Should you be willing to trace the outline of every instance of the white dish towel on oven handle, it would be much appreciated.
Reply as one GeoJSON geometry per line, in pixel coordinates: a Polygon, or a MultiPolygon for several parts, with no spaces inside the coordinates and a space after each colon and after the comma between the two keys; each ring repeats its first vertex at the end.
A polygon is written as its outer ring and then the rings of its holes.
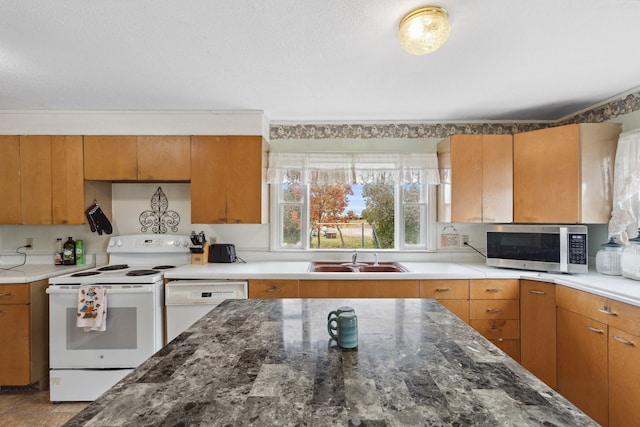
{"type": "Polygon", "coordinates": [[[83,327],[85,332],[92,331],[106,331],[107,299],[106,289],[93,286],[81,286],[78,291],[77,327],[83,327]]]}

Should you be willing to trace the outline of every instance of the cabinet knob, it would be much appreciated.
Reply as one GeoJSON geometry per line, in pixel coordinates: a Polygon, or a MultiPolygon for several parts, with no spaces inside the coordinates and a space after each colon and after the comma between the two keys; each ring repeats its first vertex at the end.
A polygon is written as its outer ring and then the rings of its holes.
{"type": "Polygon", "coordinates": [[[609,307],[605,306],[606,307],[599,308],[598,311],[604,314],[608,315],[617,316],[618,314],[610,309],[609,307]]]}
{"type": "Polygon", "coordinates": [[[275,286],[273,286],[265,291],[270,292],[280,292],[281,290],[281,289],[275,286]]]}
{"type": "Polygon", "coordinates": [[[534,289],[530,289],[528,292],[533,294],[540,295],[545,295],[548,294],[544,291],[534,289]]]}
{"type": "Polygon", "coordinates": [[[487,308],[487,310],[486,311],[490,313],[497,313],[502,311],[502,308],[487,308]]]}
{"type": "Polygon", "coordinates": [[[12,293],[0,293],[0,297],[11,297],[15,295],[12,293]]]}
{"type": "Polygon", "coordinates": [[[488,288],[487,287],[486,292],[491,292],[495,293],[500,292],[504,289],[500,288],[488,288]]]}
{"type": "Polygon", "coordinates": [[[436,292],[449,292],[453,290],[450,288],[436,288],[436,292]]]}

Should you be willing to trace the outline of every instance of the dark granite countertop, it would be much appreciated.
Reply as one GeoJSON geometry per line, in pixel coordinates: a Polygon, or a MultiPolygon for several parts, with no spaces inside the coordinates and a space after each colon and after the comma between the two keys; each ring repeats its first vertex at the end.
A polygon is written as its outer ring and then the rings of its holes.
{"type": "Polygon", "coordinates": [[[68,426],[93,425],[99,426],[140,425],[164,426],[189,425],[222,426],[227,425],[386,426],[424,425],[433,426],[597,426],[587,416],[499,350],[435,301],[426,299],[277,299],[271,300],[227,300],[161,350],[68,422],[68,426]],[[340,349],[327,333],[326,322],[328,311],[344,305],[354,307],[358,316],[359,346],[352,350],[340,349]]]}

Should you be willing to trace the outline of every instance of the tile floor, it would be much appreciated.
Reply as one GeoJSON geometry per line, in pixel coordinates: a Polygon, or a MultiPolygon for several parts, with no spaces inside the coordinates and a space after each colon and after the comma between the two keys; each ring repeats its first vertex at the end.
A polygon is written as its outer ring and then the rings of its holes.
{"type": "Polygon", "coordinates": [[[61,426],[78,412],[88,405],[89,402],[72,402],[52,403],[49,399],[49,390],[26,393],[12,393],[4,392],[0,393],[0,427],[44,426],[48,427],[61,426]]]}

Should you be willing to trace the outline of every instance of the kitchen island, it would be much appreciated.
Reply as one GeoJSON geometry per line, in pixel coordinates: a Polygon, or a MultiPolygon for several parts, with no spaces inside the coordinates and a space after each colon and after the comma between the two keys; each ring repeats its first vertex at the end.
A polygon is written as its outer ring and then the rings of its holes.
{"type": "Polygon", "coordinates": [[[579,410],[520,366],[434,300],[426,299],[283,299],[275,300],[226,300],[69,421],[67,426],[167,425],[459,425],[463,426],[532,425],[597,425],[579,410]],[[358,315],[359,340],[357,349],[341,349],[327,334],[327,313],[343,304],[353,307],[358,315]]]}

